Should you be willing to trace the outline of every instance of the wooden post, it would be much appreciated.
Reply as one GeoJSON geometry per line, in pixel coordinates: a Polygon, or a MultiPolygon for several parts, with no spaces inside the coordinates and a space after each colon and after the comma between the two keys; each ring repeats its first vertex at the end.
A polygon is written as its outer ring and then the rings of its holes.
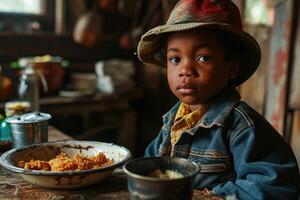
{"type": "Polygon", "coordinates": [[[55,0],[55,34],[60,35],[62,35],[66,33],[66,23],[65,25],[66,17],[66,12],[65,7],[66,9],[66,4],[65,0],[55,0]]]}
{"type": "Polygon", "coordinates": [[[135,152],[136,144],[136,140],[137,134],[136,136],[137,130],[136,132],[137,115],[136,111],[132,109],[128,109],[121,114],[121,124],[119,128],[120,128],[118,132],[119,132],[117,136],[117,140],[119,144],[120,145],[124,146],[129,149],[132,153],[135,152]]]}
{"type": "MultiPolygon", "coordinates": [[[[290,91],[289,108],[291,109],[300,109],[300,100],[299,102],[300,96],[300,84],[299,80],[300,68],[300,56],[299,58],[300,50],[300,24],[299,15],[295,26],[297,27],[295,42],[294,41],[295,45],[293,56],[294,58],[291,80],[291,87],[290,91]]],[[[300,9],[300,3],[297,4],[298,12],[300,9]]]]}
{"type": "Polygon", "coordinates": [[[294,111],[293,124],[293,125],[291,137],[291,145],[296,157],[296,158],[298,162],[299,167],[300,165],[300,112],[299,110],[295,112],[294,111]]]}

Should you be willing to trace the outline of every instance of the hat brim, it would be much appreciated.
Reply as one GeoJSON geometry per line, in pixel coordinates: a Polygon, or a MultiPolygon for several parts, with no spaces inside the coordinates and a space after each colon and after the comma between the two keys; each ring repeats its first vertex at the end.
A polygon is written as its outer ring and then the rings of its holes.
{"type": "Polygon", "coordinates": [[[240,41],[243,48],[243,52],[241,52],[241,57],[240,61],[241,63],[239,73],[233,81],[235,86],[237,86],[246,81],[256,70],[259,65],[261,58],[261,51],[259,46],[256,40],[252,36],[245,32],[241,30],[235,28],[227,24],[219,23],[210,23],[190,22],[192,23],[172,24],[173,25],[168,24],[156,27],[152,29],[143,35],[138,45],[137,51],[139,59],[146,64],[153,64],[161,66],[166,66],[166,61],[162,53],[162,34],[167,33],[182,31],[197,28],[211,28],[232,33],[238,41],[240,41]]]}

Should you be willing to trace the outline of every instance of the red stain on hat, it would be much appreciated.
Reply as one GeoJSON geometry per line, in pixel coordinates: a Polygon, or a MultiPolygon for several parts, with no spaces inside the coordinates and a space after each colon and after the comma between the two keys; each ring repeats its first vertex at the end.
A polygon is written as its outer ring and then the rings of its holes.
{"type": "Polygon", "coordinates": [[[210,15],[215,13],[219,13],[223,11],[222,7],[220,7],[220,5],[215,2],[217,1],[207,0],[191,0],[187,0],[190,1],[192,5],[193,4],[192,8],[194,8],[191,10],[192,14],[201,15],[210,15]]]}
{"type": "Polygon", "coordinates": [[[191,17],[193,21],[206,22],[212,22],[227,23],[232,25],[239,29],[242,29],[242,25],[240,13],[238,7],[233,3],[228,0],[181,0],[180,4],[187,5],[188,5],[189,10],[184,10],[185,6],[181,8],[183,8],[184,9],[180,11],[183,12],[188,12],[191,17]],[[229,4],[228,1],[230,2],[229,4]]]}

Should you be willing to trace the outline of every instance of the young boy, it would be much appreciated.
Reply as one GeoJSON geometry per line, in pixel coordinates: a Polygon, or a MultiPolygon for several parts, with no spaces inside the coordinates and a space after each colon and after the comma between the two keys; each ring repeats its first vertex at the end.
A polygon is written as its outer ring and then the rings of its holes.
{"type": "Polygon", "coordinates": [[[151,30],[144,34],[138,46],[138,57],[145,63],[166,66],[168,82],[171,90],[180,100],[163,118],[163,126],[159,134],[149,145],[146,150],[145,156],[170,156],[187,158],[197,163],[200,167],[200,171],[195,180],[195,187],[200,189],[209,188],[213,194],[222,196],[235,195],[239,199],[297,199],[299,194],[300,186],[299,170],[291,148],[268,122],[259,114],[245,103],[240,101],[240,96],[234,88],[247,80],[256,70],[260,62],[261,53],[259,46],[254,38],[242,30],[241,18],[237,7],[229,0],[181,0],[174,8],[167,23],[151,30]]]}

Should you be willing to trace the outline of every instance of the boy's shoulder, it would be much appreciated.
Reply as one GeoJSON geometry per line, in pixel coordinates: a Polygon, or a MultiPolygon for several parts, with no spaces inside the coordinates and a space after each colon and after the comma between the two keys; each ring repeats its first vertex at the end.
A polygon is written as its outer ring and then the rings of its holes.
{"type": "Polygon", "coordinates": [[[258,119],[259,119],[263,120],[263,116],[260,114],[248,104],[247,103],[243,101],[239,101],[236,105],[236,106],[233,107],[232,112],[234,119],[239,121],[239,123],[242,123],[249,127],[255,125],[255,121],[258,119]]]}
{"type": "Polygon", "coordinates": [[[227,120],[227,124],[229,129],[231,129],[232,136],[236,136],[247,130],[248,130],[248,133],[252,133],[256,135],[258,134],[260,135],[262,134],[269,137],[280,137],[280,135],[270,123],[259,113],[249,105],[246,102],[240,101],[233,108],[227,120]]]}
{"type": "Polygon", "coordinates": [[[242,123],[246,126],[248,127],[260,125],[270,125],[270,123],[258,112],[248,104],[247,103],[243,101],[239,101],[233,108],[231,117],[237,122],[242,123]]]}

